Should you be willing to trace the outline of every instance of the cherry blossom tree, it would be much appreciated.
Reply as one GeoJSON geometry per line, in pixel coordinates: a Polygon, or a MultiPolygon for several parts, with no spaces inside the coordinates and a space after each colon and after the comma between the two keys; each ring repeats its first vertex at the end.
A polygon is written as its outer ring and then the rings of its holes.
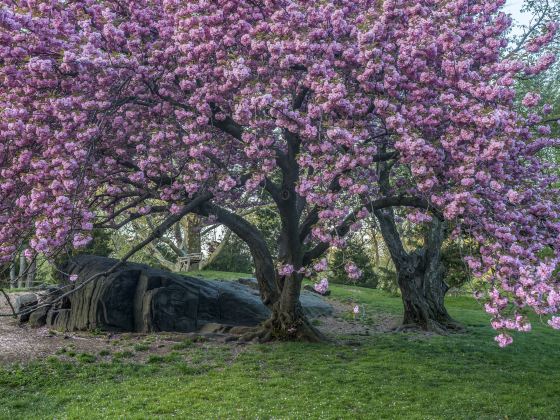
{"type": "MultiPolygon", "coordinates": [[[[528,330],[529,325],[518,309],[528,306],[543,314],[556,314],[560,305],[559,285],[553,272],[560,245],[554,171],[537,157],[540,150],[556,144],[538,112],[518,113],[513,106],[515,77],[543,73],[555,61],[552,54],[543,54],[534,61],[502,58],[510,19],[499,10],[505,1],[441,0],[337,0],[321,2],[290,0],[163,0],[1,1],[0,17],[0,254],[8,262],[24,240],[30,243],[25,255],[51,254],[64,245],[85,246],[94,227],[120,228],[148,214],[164,217],[139,247],[157,238],[187,214],[192,213],[221,222],[248,244],[253,256],[262,299],[273,311],[256,336],[320,340],[321,336],[304,317],[298,299],[304,275],[327,268],[323,256],[331,246],[344,247],[344,235],[359,228],[361,220],[375,213],[387,241],[394,222],[394,209],[408,208],[415,223],[451,221],[457,228],[453,234],[471,236],[480,246],[480,258],[469,258],[470,269],[489,280],[486,309],[493,317],[501,346],[510,342],[506,329],[528,330]],[[274,260],[259,229],[235,213],[243,196],[258,201],[263,195],[274,202],[282,222],[278,258],[274,260]]],[[[557,25],[550,24],[548,32],[526,41],[534,56],[553,38],[557,25]]],[[[539,94],[531,91],[522,103],[531,111],[541,104],[539,94]]],[[[413,322],[440,323],[417,307],[413,322]]],[[[425,276],[407,276],[406,286],[415,293],[423,288],[413,283],[425,276]]],[[[360,275],[354,264],[346,265],[350,276],[360,275]]],[[[553,317],[550,325],[560,329],[560,318],[553,317]]]]}

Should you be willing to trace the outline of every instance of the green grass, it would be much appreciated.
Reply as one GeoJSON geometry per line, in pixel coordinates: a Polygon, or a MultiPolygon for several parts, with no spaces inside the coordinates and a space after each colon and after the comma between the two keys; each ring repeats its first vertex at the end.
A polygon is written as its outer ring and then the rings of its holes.
{"type": "Polygon", "coordinates": [[[144,343],[140,343],[135,345],[134,346],[134,351],[138,352],[142,352],[147,351],[150,349],[150,345],[144,343]]]}
{"type": "MultiPolygon", "coordinates": [[[[469,333],[444,337],[397,333],[379,333],[363,338],[360,345],[283,343],[245,346],[241,353],[233,352],[235,346],[208,342],[184,342],[166,355],[150,355],[146,363],[134,362],[128,358],[114,357],[109,362],[98,360],[94,363],[79,356],[70,361],[53,357],[26,365],[0,368],[0,419],[64,418],[79,419],[120,417],[130,419],[159,418],[317,418],[490,419],[557,419],[560,412],[560,334],[536,322],[533,333],[516,335],[514,345],[500,350],[493,340],[487,317],[474,300],[463,296],[448,298],[448,307],[452,315],[467,326],[469,333]]],[[[367,315],[401,314],[400,299],[373,290],[333,285],[333,298],[365,305],[367,315]]]]}
{"type": "Polygon", "coordinates": [[[193,346],[194,344],[193,340],[191,339],[186,339],[181,342],[174,345],[173,348],[175,350],[181,350],[189,348],[193,346]]]}
{"type": "Polygon", "coordinates": [[[33,290],[25,287],[19,288],[15,288],[3,287],[4,291],[8,292],[6,293],[11,293],[26,292],[31,290],[33,290]]]}
{"type": "Polygon", "coordinates": [[[193,271],[181,273],[188,276],[199,277],[204,279],[223,280],[229,281],[236,280],[240,278],[250,278],[254,277],[253,275],[248,273],[228,272],[217,271],[207,270],[203,270],[201,271],[193,271]]]}

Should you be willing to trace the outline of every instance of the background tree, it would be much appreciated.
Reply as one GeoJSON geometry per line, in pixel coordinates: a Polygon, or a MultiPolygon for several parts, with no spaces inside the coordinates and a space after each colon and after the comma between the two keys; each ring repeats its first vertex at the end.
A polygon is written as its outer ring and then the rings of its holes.
{"type": "Polygon", "coordinates": [[[205,268],[210,270],[227,271],[243,273],[252,273],[254,269],[250,250],[247,246],[245,242],[235,235],[230,235],[219,243],[224,245],[221,251],[212,262],[208,264],[205,268]]]}
{"type": "MultiPolygon", "coordinates": [[[[202,259],[194,256],[198,255],[202,256],[203,234],[204,226],[199,217],[195,214],[188,214],[172,227],[170,231],[160,237],[147,245],[147,252],[151,253],[161,266],[172,271],[186,271],[197,270],[204,267],[205,263],[202,259]],[[186,263],[188,259],[188,268],[186,263]]],[[[148,215],[132,222],[132,231],[128,234],[134,237],[133,243],[143,240],[150,234],[161,221],[157,216],[153,217],[148,215]]],[[[211,259],[215,258],[216,249],[207,257],[211,259]]],[[[209,228],[211,232],[216,226],[209,228]]]]}
{"type": "Polygon", "coordinates": [[[378,284],[378,276],[374,270],[372,252],[370,245],[371,239],[366,232],[357,232],[346,239],[347,243],[345,247],[341,249],[333,249],[329,258],[329,274],[328,279],[330,282],[342,284],[353,284],[364,287],[376,288],[378,284]],[[350,278],[345,268],[345,265],[353,262],[361,272],[361,276],[357,279],[350,278]]]}

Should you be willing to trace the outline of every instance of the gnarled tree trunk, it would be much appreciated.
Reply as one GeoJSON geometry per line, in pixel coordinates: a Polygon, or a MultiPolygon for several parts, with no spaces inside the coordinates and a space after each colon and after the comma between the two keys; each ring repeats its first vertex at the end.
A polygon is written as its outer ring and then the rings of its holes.
{"type": "Polygon", "coordinates": [[[300,274],[295,273],[280,279],[281,287],[280,298],[272,305],[272,314],[270,319],[263,324],[264,329],[262,338],[265,340],[272,338],[281,339],[287,339],[312,342],[321,342],[326,341],[326,337],[312,325],[304,314],[300,301],[300,294],[302,278],[300,274]]]}
{"type": "Polygon", "coordinates": [[[416,326],[426,330],[442,333],[451,328],[456,328],[457,324],[451,318],[444,305],[444,298],[448,288],[444,280],[444,274],[445,270],[439,258],[426,258],[423,254],[425,250],[412,254],[397,270],[398,274],[397,280],[401,292],[404,309],[403,326],[416,326]]]}
{"type": "Polygon", "coordinates": [[[461,326],[451,318],[444,305],[444,299],[449,287],[444,281],[445,269],[441,260],[441,249],[444,239],[444,223],[436,218],[434,218],[425,239],[424,246],[410,253],[406,252],[400,238],[394,219],[393,210],[377,210],[375,213],[380,225],[382,234],[391,254],[392,259],[397,271],[397,281],[401,292],[404,309],[403,328],[418,328],[439,333],[445,333],[451,330],[460,330],[461,326]]]}
{"type": "MultiPolygon", "coordinates": [[[[227,227],[247,244],[251,252],[255,268],[255,273],[263,303],[271,309],[271,317],[255,330],[245,335],[243,339],[248,340],[257,339],[261,341],[267,341],[273,339],[292,339],[315,342],[324,341],[325,337],[308,321],[304,313],[299,300],[302,280],[302,275],[297,273],[287,276],[278,276],[273,258],[260,231],[240,216],[212,204],[201,205],[200,213],[205,216],[211,214],[217,217],[218,221],[227,227]]],[[[283,256],[298,265],[292,254],[283,256]]],[[[281,238],[285,249],[292,249],[287,246],[287,241],[281,238]]],[[[301,255],[297,258],[301,260],[301,255]]]]}

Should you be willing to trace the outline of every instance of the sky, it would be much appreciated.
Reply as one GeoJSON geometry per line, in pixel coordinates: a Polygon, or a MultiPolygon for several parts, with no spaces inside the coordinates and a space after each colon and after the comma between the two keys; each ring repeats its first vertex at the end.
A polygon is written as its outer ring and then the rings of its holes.
{"type": "Polygon", "coordinates": [[[524,24],[528,24],[532,15],[525,13],[521,13],[521,9],[523,5],[524,1],[522,0],[507,0],[506,4],[504,7],[504,12],[511,14],[516,24],[517,23],[524,24]]]}

